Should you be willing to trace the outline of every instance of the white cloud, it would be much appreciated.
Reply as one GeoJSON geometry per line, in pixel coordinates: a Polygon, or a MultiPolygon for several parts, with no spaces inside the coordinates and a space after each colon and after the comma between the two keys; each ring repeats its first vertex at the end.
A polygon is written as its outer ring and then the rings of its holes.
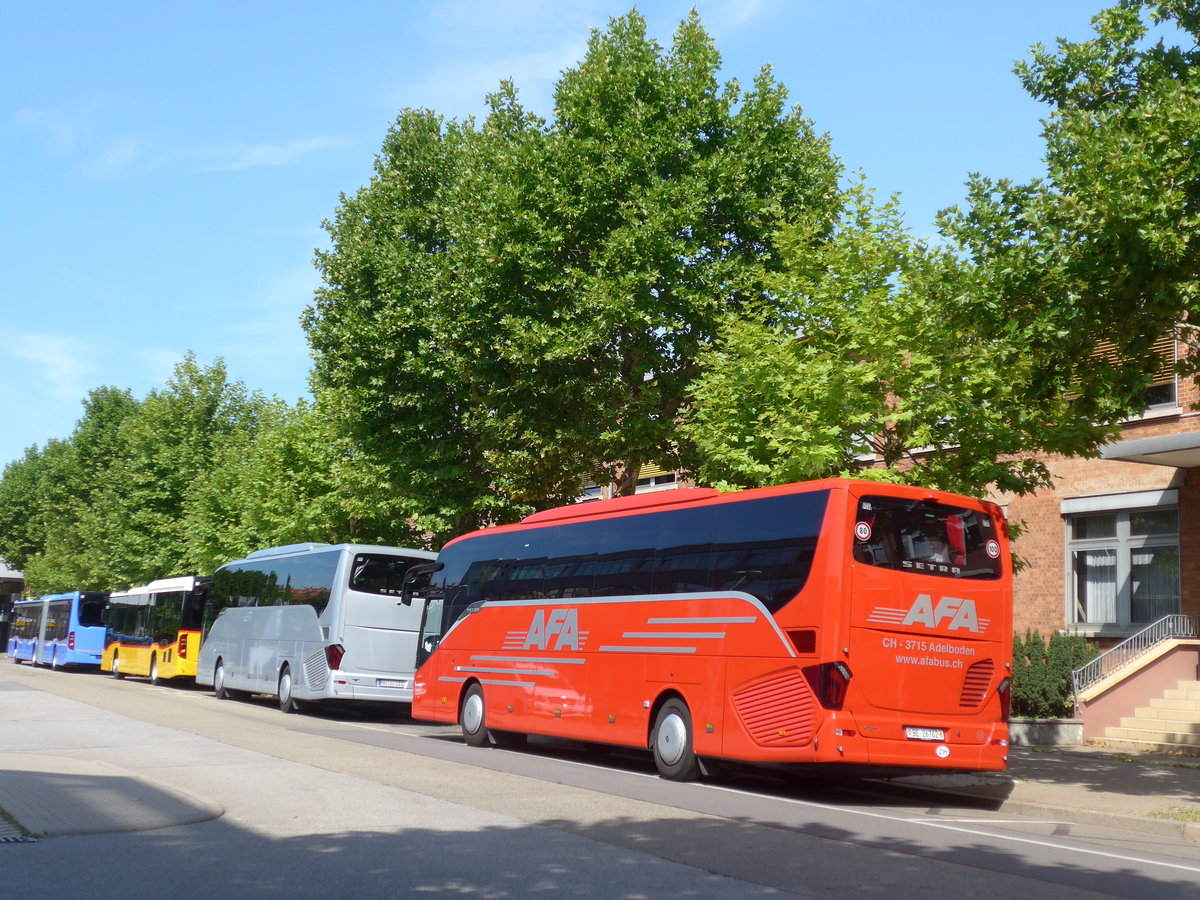
{"type": "Polygon", "coordinates": [[[239,171],[264,166],[280,166],[289,165],[307,156],[327,150],[351,146],[351,142],[343,138],[321,137],[297,140],[280,144],[232,145],[212,147],[200,151],[201,156],[213,161],[205,167],[205,171],[239,171]]]}
{"type": "Polygon", "coordinates": [[[77,403],[93,385],[93,379],[99,369],[92,361],[98,351],[94,342],[72,336],[34,333],[11,333],[6,336],[7,352],[25,365],[21,370],[30,382],[44,386],[53,399],[60,402],[77,403]]]}
{"type": "Polygon", "coordinates": [[[14,113],[10,118],[10,126],[16,130],[29,132],[47,137],[56,152],[63,153],[71,149],[81,137],[83,129],[59,114],[44,109],[22,109],[14,113]]]}

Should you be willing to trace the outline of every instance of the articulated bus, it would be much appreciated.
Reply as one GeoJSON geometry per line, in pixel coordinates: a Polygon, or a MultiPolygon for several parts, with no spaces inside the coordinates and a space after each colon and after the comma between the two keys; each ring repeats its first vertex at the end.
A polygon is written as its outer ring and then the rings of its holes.
{"type": "Polygon", "coordinates": [[[937,491],[865,481],[835,479],[725,494],[701,487],[586,503],[535,513],[518,524],[474,532],[446,544],[431,571],[412,711],[414,718],[458,724],[468,745],[520,744],[528,734],[650,749],[660,775],[681,781],[700,777],[724,760],[783,767],[837,764],[860,774],[898,769],[1001,770],[1007,759],[1012,640],[1012,575],[1003,515],[996,505],[937,491]]]}
{"type": "Polygon", "coordinates": [[[106,618],[108,632],[100,668],[119,679],[129,675],[147,676],[153,684],[165,679],[195,677],[204,608],[210,582],[192,575],[155,580],[146,585],[110,594],[106,618]]]}
{"type": "Polygon", "coordinates": [[[436,558],[431,552],[380,546],[304,544],[262,550],[225,565],[215,573],[206,618],[206,632],[197,672],[197,683],[212,686],[219,699],[243,693],[274,694],[284,712],[296,712],[307,702],[340,700],[410,703],[422,607],[399,603],[408,570],[436,558]]]}
{"type": "Polygon", "coordinates": [[[18,663],[25,661],[57,668],[63,666],[99,666],[104,645],[104,615],[106,595],[98,592],[76,591],[14,602],[13,621],[7,650],[11,660],[18,663]]]}

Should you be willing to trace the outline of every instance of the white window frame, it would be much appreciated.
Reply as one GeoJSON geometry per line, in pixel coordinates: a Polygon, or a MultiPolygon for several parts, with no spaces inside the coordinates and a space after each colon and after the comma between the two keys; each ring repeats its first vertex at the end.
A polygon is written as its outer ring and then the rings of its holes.
{"type": "MultiPolygon", "coordinates": [[[[1064,525],[1065,622],[1072,631],[1087,635],[1127,635],[1145,627],[1149,622],[1132,623],[1132,580],[1133,554],[1140,549],[1162,547],[1180,548],[1178,490],[1169,490],[1079,498],[1062,501],[1060,508],[1064,525]],[[1074,568],[1075,553],[1089,550],[1114,550],[1116,555],[1117,587],[1115,622],[1076,622],[1076,609],[1079,599],[1074,568]],[[1134,536],[1130,532],[1130,516],[1137,512],[1169,509],[1177,513],[1175,534],[1134,536]],[[1087,539],[1073,539],[1073,520],[1088,515],[1113,515],[1117,518],[1115,536],[1087,539]]],[[[1181,585],[1176,584],[1177,597],[1181,597],[1181,585]]]]}

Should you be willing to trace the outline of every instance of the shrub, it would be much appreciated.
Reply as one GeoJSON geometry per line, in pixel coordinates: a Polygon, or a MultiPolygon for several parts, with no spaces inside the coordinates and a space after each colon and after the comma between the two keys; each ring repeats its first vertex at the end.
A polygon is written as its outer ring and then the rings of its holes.
{"type": "Polygon", "coordinates": [[[1097,656],[1094,647],[1081,636],[1052,633],[1048,645],[1039,632],[1027,631],[1024,639],[1015,634],[1013,641],[1013,676],[1011,716],[1016,717],[1041,718],[1058,718],[1071,716],[1074,712],[1073,705],[1071,672],[1097,656]]]}

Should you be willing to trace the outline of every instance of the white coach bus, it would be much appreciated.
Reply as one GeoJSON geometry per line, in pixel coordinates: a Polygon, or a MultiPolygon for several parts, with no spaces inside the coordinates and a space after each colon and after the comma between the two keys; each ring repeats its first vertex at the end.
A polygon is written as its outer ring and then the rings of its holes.
{"type": "Polygon", "coordinates": [[[411,567],[431,562],[437,555],[426,551],[381,546],[302,544],[263,550],[223,566],[215,574],[206,609],[205,632],[196,672],[196,683],[212,686],[220,699],[244,693],[275,694],[283,711],[295,712],[306,702],[341,700],[410,703],[422,604],[401,602],[403,580],[411,567]]]}

